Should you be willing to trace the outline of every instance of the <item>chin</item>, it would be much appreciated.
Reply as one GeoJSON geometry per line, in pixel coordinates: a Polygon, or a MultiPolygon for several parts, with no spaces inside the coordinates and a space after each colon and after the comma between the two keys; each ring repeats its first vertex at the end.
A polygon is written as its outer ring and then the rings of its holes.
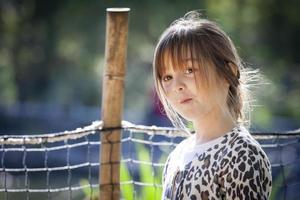
{"type": "Polygon", "coordinates": [[[205,118],[209,112],[210,111],[206,110],[201,112],[200,113],[198,109],[198,112],[194,110],[192,110],[188,112],[181,112],[181,114],[180,115],[185,119],[189,121],[196,121],[202,118],[205,118]]]}
{"type": "Polygon", "coordinates": [[[197,117],[193,114],[195,113],[188,113],[190,114],[183,113],[179,115],[183,116],[182,117],[188,121],[192,121],[196,119],[197,117]]]}

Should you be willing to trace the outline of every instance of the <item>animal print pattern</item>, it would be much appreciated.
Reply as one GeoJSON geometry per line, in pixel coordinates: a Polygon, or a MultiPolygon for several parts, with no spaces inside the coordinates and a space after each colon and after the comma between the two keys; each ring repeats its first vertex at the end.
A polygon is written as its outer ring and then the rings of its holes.
{"type": "Polygon", "coordinates": [[[252,137],[244,127],[236,127],[228,134],[224,135],[220,143],[209,148],[184,166],[183,170],[179,170],[179,167],[174,164],[178,158],[180,151],[187,143],[187,139],[180,143],[169,156],[166,163],[163,174],[163,192],[162,199],[167,200],[171,199],[182,200],[238,200],[267,200],[270,195],[272,185],[271,166],[269,161],[265,153],[261,148],[257,141],[252,137]]]}

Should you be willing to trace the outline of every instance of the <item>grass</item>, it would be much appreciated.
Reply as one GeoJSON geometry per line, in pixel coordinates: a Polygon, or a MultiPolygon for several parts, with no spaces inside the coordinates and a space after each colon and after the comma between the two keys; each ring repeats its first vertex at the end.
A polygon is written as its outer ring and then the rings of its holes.
{"type": "MultiPolygon", "coordinates": [[[[146,164],[139,164],[139,169],[138,174],[141,180],[135,180],[133,181],[138,181],[144,183],[149,184],[149,186],[144,186],[138,189],[132,184],[133,178],[130,172],[130,167],[123,163],[121,163],[120,172],[120,179],[121,183],[127,182],[125,184],[121,184],[121,198],[128,200],[139,199],[143,199],[147,196],[147,199],[157,200],[161,199],[162,188],[157,185],[161,185],[161,181],[162,167],[157,167],[156,172],[152,165],[146,164]]],[[[144,145],[140,144],[135,144],[137,155],[139,161],[152,162],[151,156],[149,151],[144,145]]],[[[83,188],[83,192],[85,195],[85,199],[90,199],[94,200],[98,199],[99,193],[98,191],[94,192],[89,188],[83,188]]],[[[88,180],[84,179],[80,181],[80,185],[84,185],[88,184],[88,180]]],[[[166,156],[162,156],[159,162],[164,163],[166,156]]]]}

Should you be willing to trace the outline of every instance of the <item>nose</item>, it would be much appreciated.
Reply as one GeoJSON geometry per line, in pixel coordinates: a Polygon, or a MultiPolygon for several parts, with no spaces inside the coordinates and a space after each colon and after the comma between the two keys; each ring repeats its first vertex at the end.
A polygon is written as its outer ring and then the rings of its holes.
{"type": "Polygon", "coordinates": [[[183,83],[185,82],[183,81],[179,78],[177,78],[174,82],[174,89],[176,92],[180,92],[184,90],[186,87],[187,86],[183,83]]]}

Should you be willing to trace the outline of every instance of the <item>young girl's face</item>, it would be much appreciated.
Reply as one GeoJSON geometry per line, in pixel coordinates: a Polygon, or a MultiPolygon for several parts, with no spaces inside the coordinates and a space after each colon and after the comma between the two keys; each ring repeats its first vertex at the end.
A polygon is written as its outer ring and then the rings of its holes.
{"type": "Polygon", "coordinates": [[[166,66],[161,75],[161,83],[166,99],[170,104],[181,116],[190,121],[201,120],[201,118],[206,116],[209,113],[214,111],[216,107],[215,103],[210,100],[208,93],[207,88],[201,84],[201,76],[200,71],[198,67],[192,65],[197,65],[197,62],[193,61],[189,58],[187,58],[185,64],[182,66],[171,66],[175,64],[170,59],[165,62],[166,66]]]}

